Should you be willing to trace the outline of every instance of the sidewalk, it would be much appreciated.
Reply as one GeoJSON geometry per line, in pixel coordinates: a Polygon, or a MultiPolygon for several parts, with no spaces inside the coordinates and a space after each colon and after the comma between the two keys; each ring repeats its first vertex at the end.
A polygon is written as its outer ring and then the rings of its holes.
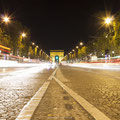
{"type": "Polygon", "coordinates": [[[50,85],[42,100],[36,110],[32,118],[32,120],[93,120],[95,119],[91,117],[77,102],[65,91],[53,80],[50,85]]]}

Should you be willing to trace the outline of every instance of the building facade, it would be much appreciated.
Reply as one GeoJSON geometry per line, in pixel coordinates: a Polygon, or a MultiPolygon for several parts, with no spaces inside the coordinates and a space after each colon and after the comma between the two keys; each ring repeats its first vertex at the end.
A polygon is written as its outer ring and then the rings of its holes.
{"type": "Polygon", "coordinates": [[[50,57],[52,58],[52,62],[60,63],[64,56],[64,50],[50,50],[50,57]]]}

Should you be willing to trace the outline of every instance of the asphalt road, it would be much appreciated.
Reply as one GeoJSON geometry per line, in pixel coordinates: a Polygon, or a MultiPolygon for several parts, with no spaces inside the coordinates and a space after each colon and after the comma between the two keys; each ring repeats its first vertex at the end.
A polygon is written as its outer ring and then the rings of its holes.
{"type": "MultiPolygon", "coordinates": [[[[79,95],[95,106],[98,109],[102,112],[112,120],[120,120],[120,70],[106,70],[94,69],[80,68],[64,66],[60,66],[55,76],[63,83],[79,95]]],[[[47,80],[54,70],[54,67],[53,69],[48,67],[42,69],[38,67],[22,67],[20,68],[0,68],[0,120],[15,120],[16,118],[19,114],[22,109],[35,94],[38,90],[43,84],[47,80]]],[[[44,96],[33,115],[32,120],[49,120],[53,119],[58,120],[56,119],[65,120],[94,120],[94,119],[81,105],[76,102],[74,98],[73,98],[53,79],[52,78],[50,85],[47,90],[44,96]]]]}
{"type": "Polygon", "coordinates": [[[37,108],[31,120],[95,120],[87,111],[83,109],[83,107],[76,102],[68,93],[59,86],[55,80],[52,80],[50,85],[48,89],[40,103],[37,108]]]}
{"type": "Polygon", "coordinates": [[[120,120],[120,70],[104,70],[81,68],[70,67],[66,66],[61,66],[63,67],[59,67],[56,77],[60,80],[66,85],[81,96],[85,99],[90,103],[92,104],[101,111],[112,120],[120,120]]]}
{"type": "Polygon", "coordinates": [[[47,69],[39,67],[22,67],[20,68],[0,68],[0,120],[15,120],[18,115],[23,107],[24,107],[31,98],[36,92],[43,84],[48,78],[50,76],[54,69],[47,69]]]}

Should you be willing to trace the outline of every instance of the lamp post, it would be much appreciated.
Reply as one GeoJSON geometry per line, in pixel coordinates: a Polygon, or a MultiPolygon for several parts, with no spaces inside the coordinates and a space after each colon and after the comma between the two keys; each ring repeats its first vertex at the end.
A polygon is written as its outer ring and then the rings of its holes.
{"type": "Polygon", "coordinates": [[[40,49],[39,54],[39,58],[41,61],[42,57],[42,49],[40,49]]]}
{"type": "Polygon", "coordinates": [[[38,53],[37,55],[39,46],[37,45],[35,48],[35,55],[36,59],[37,57],[38,53]]]}
{"type": "MultiPolygon", "coordinates": [[[[110,35],[112,31],[111,26],[113,22],[114,18],[112,17],[108,17],[104,19],[105,26],[106,24],[109,28],[109,33],[110,35]]],[[[108,33],[106,36],[107,39],[108,35],[108,33]]]]}
{"type": "Polygon", "coordinates": [[[33,51],[33,58],[35,58],[36,54],[36,47],[35,42],[31,42],[32,47],[33,51]]]}
{"type": "Polygon", "coordinates": [[[35,52],[34,47],[35,43],[33,42],[31,42],[30,47],[29,51],[30,49],[29,54],[30,59],[31,58],[34,58],[35,52]]]}
{"type": "MultiPolygon", "coordinates": [[[[79,45],[78,47],[80,50],[83,45],[83,42],[79,42],[79,45]]],[[[79,53],[78,55],[79,60],[80,58],[79,53]]]]}
{"type": "Polygon", "coordinates": [[[73,57],[72,55],[73,59],[71,60],[74,60],[75,56],[74,54],[75,50],[73,48],[72,53],[73,51],[73,57]]]}
{"type": "MultiPolygon", "coordinates": [[[[107,35],[104,37],[108,38],[109,37],[109,39],[107,40],[112,40],[112,36],[114,35],[113,24],[113,22],[114,18],[112,17],[108,17],[104,19],[104,23],[109,27],[109,31],[107,35]],[[110,35],[110,37],[108,36],[110,35]]],[[[114,49],[114,43],[115,42],[111,41],[112,43],[111,45],[110,43],[110,48],[114,49]]],[[[113,54],[112,52],[111,56],[113,54]]],[[[109,49],[108,50],[109,52],[109,49]]]]}
{"type": "Polygon", "coordinates": [[[23,31],[20,35],[20,41],[18,43],[18,47],[17,54],[19,54],[19,56],[23,56],[23,52],[24,53],[22,49],[23,38],[27,37],[26,36],[26,33],[24,32],[23,31]]]}
{"type": "Polygon", "coordinates": [[[79,46],[76,46],[76,58],[78,62],[78,50],[79,46]]]}
{"type": "Polygon", "coordinates": [[[114,53],[116,52],[112,51],[113,56],[114,58],[114,53]]]}
{"type": "MultiPolygon", "coordinates": [[[[2,16],[0,21],[1,23],[1,30],[2,28],[2,23],[7,24],[10,22],[10,17],[6,15],[5,15],[3,16],[2,16]]],[[[7,34],[2,35],[5,36],[7,36],[7,34]]],[[[0,54],[2,52],[1,50],[0,54]]]]}

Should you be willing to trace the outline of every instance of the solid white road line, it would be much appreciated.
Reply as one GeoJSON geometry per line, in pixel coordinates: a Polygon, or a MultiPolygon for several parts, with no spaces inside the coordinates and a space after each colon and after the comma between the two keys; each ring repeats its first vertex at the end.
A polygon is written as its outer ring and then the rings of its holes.
{"type": "Polygon", "coordinates": [[[46,82],[43,84],[43,85],[36,93],[26,105],[25,105],[20,113],[16,119],[17,120],[30,120],[31,119],[33,114],[35,110],[39,104],[48,87],[50,83],[50,81],[46,82]]]}
{"type": "Polygon", "coordinates": [[[52,76],[56,76],[55,75],[58,69],[58,66],[56,69],[52,74],[52,76]]]}
{"type": "Polygon", "coordinates": [[[94,106],[87,101],[82,97],[76,93],[71,89],[69,88],[59,80],[55,77],[53,75],[53,77],[59,85],[73,97],[86,111],[91,114],[92,117],[96,119],[94,120],[110,120],[110,118],[109,118],[104,114],[100,111],[94,106]]]}
{"type": "MultiPolygon", "coordinates": [[[[16,119],[17,120],[31,120],[32,116],[40,102],[44,95],[48,87],[49,87],[50,81],[47,81],[41,86],[43,87],[40,87],[38,91],[36,93],[26,105],[25,105],[16,119]]],[[[48,79],[49,80],[52,78],[54,72],[55,75],[55,73],[57,69],[56,69],[48,79]]]]}

